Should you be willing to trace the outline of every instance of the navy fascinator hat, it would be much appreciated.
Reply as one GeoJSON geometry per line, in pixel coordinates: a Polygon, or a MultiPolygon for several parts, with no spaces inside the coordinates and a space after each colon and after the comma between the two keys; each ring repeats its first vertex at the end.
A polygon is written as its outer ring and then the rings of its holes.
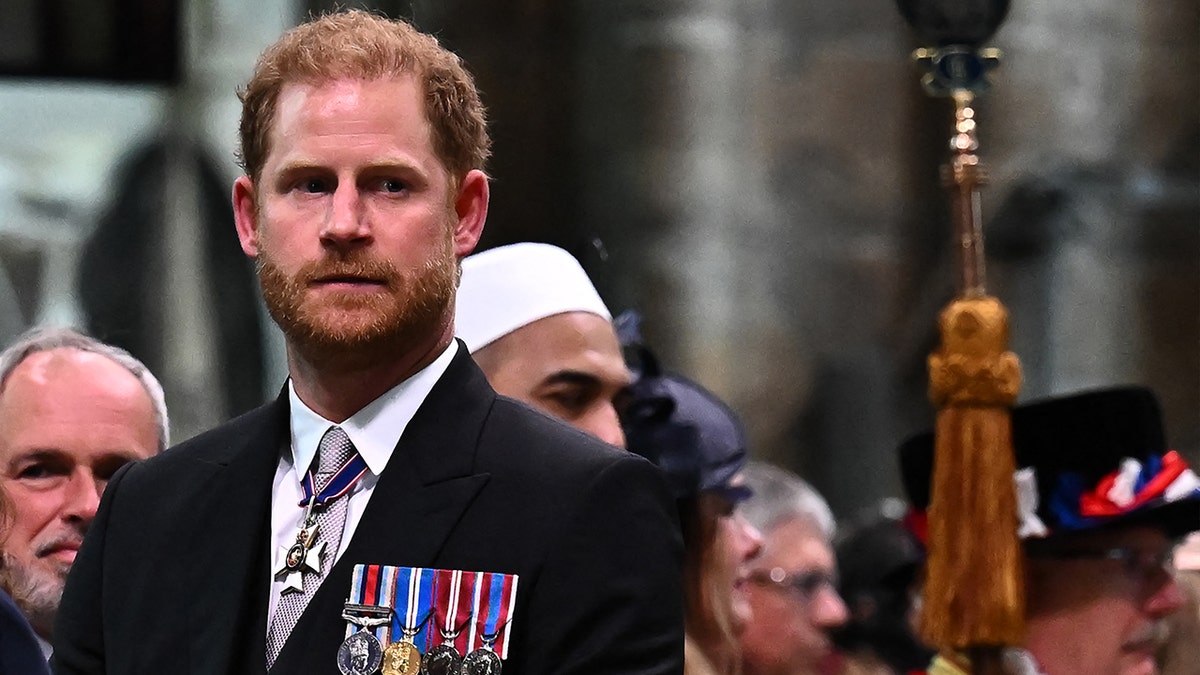
{"type": "Polygon", "coordinates": [[[735,413],[711,392],[692,380],[663,370],[654,354],[639,341],[632,344],[623,341],[633,353],[635,378],[622,417],[627,449],[652,461],[663,470],[677,499],[693,497],[703,492],[716,492],[736,503],[750,496],[749,487],[731,484],[748,460],[746,436],[735,413]]]}

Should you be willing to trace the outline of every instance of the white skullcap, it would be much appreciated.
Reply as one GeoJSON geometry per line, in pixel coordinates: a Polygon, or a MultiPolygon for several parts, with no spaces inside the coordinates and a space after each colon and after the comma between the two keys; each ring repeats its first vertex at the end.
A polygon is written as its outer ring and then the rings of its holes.
{"type": "Polygon", "coordinates": [[[578,261],[563,249],[547,244],[526,242],[491,249],[465,258],[462,262],[462,275],[457,295],[455,323],[455,334],[464,341],[472,353],[511,332],[540,319],[561,313],[580,311],[596,314],[611,322],[611,315],[578,261]]]}

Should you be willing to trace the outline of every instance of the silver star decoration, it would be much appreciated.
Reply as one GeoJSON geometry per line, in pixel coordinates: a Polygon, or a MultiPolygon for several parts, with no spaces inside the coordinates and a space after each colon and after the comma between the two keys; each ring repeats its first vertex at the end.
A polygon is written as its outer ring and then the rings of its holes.
{"type": "Polygon", "coordinates": [[[317,543],[315,547],[306,550],[304,562],[297,569],[289,570],[286,565],[287,552],[292,548],[280,546],[285,562],[281,569],[276,572],[276,578],[283,577],[284,588],[280,590],[282,595],[292,592],[303,592],[303,575],[305,571],[320,573],[321,560],[325,546],[325,541],[317,543]]]}

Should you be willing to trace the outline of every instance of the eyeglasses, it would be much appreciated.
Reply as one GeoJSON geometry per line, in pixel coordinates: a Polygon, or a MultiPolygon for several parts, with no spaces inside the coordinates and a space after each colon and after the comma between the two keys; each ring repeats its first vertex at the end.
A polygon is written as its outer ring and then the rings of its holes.
{"type": "Polygon", "coordinates": [[[784,590],[792,594],[803,602],[808,603],[824,588],[836,592],[838,581],[836,574],[818,570],[790,573],[779,567],[768,570],[754,570],[747,576],[748,580],[756,584],[784,590]]]}
{"type": "Polygon", "coordinates": [[[1123,572],[1131,578],[1141,582],[1148,588],[1154,588],[1174,575],[1174,548],[1170,547],[1163,550],[1148,550],[1132,547],[1114,547],[1101,549],[1055,550],[1038,552],[1037,557],[1064,560],[1110,560],[1120,562],[1123,572]]]}

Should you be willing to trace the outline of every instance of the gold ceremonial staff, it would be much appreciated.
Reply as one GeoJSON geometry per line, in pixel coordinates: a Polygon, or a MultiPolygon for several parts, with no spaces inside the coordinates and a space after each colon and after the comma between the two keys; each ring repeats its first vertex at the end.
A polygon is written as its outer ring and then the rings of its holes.
{"type": "Polygon", "coordinates": [[[1008,0],[896,0],[902,14],[929,47],[916,50],[913,57],[927,70],[921,81],[929,95],[952,98],[955,109],[954,131],[950,143],[952,155],[941,176],[951,194],[960,275],[958,296],[939,315],[941,346],[928,358],[931,400],[937,408],[934,471],[928,517],[928,551],[921,630],[922,639],[939,650],[967,654],[977,675],[1002,674],[1002,648],[1024,642],[1023,560],[1018,536],[1010,410],[1020,388],[1020,367],[1016,356],[1008,350],[1008,317],[1003,304],[987,294],[979,188],[988,180],[977,155],[978,141],[973,99],[986,88],[986,73],[998,63],[999,52],[979,45],[993,34],[1007,13],[1008,0]]]}

